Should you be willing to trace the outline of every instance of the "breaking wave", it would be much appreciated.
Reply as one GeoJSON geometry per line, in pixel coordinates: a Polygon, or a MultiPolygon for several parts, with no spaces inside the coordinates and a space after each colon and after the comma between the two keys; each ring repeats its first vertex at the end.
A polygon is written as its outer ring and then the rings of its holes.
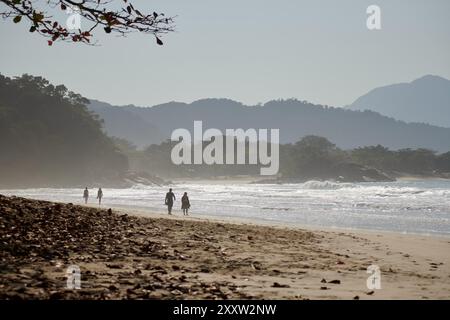
{"type": "Polygon", "coordinates": [[[357,186],[351,183],[341,183],[330,181],[321,181],[311,180],[301,184],[301,188],[304,189],[311,189],[316,190],[314,189],[323,190],[335,190],[345,188],[353,188],[357,186]]]}

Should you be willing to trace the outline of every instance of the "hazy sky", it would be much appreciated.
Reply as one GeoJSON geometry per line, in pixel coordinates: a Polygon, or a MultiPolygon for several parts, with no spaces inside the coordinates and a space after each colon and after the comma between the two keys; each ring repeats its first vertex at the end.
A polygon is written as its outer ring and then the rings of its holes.
{"type": "Polygon", "coordinates": [[[163,36],[164,46],[156,46],[153,36],[138,34],[126,37],[106,36],[101,29],[97,33],[101,46],[95,47],[59,42],[48,48],[45,39],[28,32],[29,24],[0,21],[0,73],[10,76],[26,73],[43,76],[56,84],[65,84],[68,88],[85,96],[116,104],[133,104],[147,106],[175,100],[187,102],[206,97],[229,98],[250,104],[281,98],[293,97],[318,103],[339,106],[348,104],[374,87],[400,82],[410,81],[426,74],[436,74],[450,79],[450,1],[446,0],[330,0],[292,1],[236,0],[219,1],[209,0],[134,0],[134,5],[142,11],[157,11],[176,16],[177,32],[163,36]],[[381,7],[382,31],[369,31],[366,27],[366,8],[373,3],[381,7]]]}

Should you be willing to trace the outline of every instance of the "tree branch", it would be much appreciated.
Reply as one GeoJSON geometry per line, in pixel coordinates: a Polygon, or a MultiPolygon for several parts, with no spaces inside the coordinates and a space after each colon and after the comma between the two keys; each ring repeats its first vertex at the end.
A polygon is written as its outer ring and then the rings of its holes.
{"type": "Polygon", "coordinates": [[[59,40],[85,43],[90,44],[93,37],[92,32],[99,27],[103,27],[103,30],[107,33],[116,33],[122,35],[132,32],[139,32],[153,35],[159,45],[163,44],[159,37],[164,34],[174,31],[174,17],[167,17],[162,13],[143,14],[137,9],[127,0],[83,0],[79,1],[69,0],[0,0],[9,10],[0,12],[0,16],[5,19],[12,19],[14,23],[20,23],[24,17],[30,22],[30,32],[35,32],[45,37],[49,38],[48,43],[50,45],[59,40]],[[46,9],[59,10],[69,14],[73,22],[69,26],[68,20],[63,22],[58,21],[51,16],[46,9]],[[81,23],[83,21],[90,24],[87,28],[82,28],[81,23]],[[122,2],[122,6],[116,3],[122,2]]]}

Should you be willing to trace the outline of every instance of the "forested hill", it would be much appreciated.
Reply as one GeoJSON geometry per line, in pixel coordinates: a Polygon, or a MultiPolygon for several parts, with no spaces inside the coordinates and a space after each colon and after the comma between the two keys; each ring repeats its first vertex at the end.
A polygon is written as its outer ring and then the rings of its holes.
{"type": "Polygon", "coordinates": [[[26,75],[15,78],[10,78],[0,75],[0,187],[23,187],[48,186],[87,185],[96,181],[117,175],[127,170],[128,166],[127,158],[116,149],[111,139],[103,133],[101,121],[88,111],[85,105],[87,101],[79,95],[69,91],[63,85],[55,86],[43,78],[26,75]]]}
{"type": "Polygon", "coordinates": [[[380,144],[394,150],[405,148],[426,148],[441,152],[447,152],[450,148],[450,128],[443,128],[420,123],[408,123],[396,120],[371,111],[358,111],[311,104],[307,102],[295,100],[275,100],[259,106],[249,106],[227,99],[206,99],[193,102],[189,104],[173,102],[147,108],[131,106],[126,106],[118,108],[93,100],[87,107],[105,120],[107,133],[111,136],[115,136],[126,139],[140,147],[145,147],[153,143],[158,144],[171,136],[173,130],[179,128],[185,128],[192,131],[194,120],[202,120],[205,128],[217,128],[223,131],[228,128],[276,128],[280,129],[280,143],[292,143],[298,141],[304,136],[313,135],[325,137],[343,149],[352,149],[358,147],[380,144]],[[139,117],[139,125],[133,120],[139,117]],[[147,129],[140,124],[146,122],[147,129]]]}

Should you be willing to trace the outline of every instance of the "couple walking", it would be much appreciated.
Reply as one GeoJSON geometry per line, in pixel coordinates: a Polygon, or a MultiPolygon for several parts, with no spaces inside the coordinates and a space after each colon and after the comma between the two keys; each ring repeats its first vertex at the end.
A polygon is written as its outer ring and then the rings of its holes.
{"type": "MultiPolygon", "coordinates": [[[[87,187],[86,187],[83,193],[83,197],[86,205],[88,203],[89,195],[89,191],[87,187]]],[[[101,205],[101,203],[103,196],[103,192],[101,188],[99,188],[97,194],[97,198],[99,202],[99,205],[101,205]]]]}
{"type": "MultiPolygon", "coordinates": [[[[173,205],[176,198],[170,187],[168,194],[167,192],[165,199],[165,203],[168,207],[168,214],[171,215],[173,205]]],[[[181,209],[183,210],[183,215],[188,215],[188,209],[190,208],[190,204],[187,192],[184,192],[184,194],[181,199],[181,203],[182,203],[181,209]]]]}

